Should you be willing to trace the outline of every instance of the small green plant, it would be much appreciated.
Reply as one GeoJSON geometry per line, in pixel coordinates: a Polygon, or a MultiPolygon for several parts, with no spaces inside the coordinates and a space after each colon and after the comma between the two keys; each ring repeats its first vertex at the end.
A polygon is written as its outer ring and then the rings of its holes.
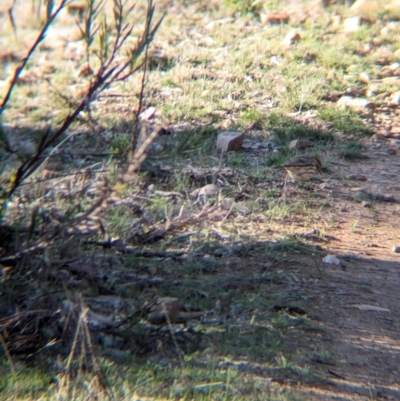
{"type": "Polygon", "coordinates": [[[261,8],[262,3],[260,2],[256,2],[253,0],[224,0],[224,2],[227,6],[232,8],[242,14],[255,13],[257,13],[261,8]]]}
{"type": "Polygon", "coordinates": [[[278,144],[282,146],[288,145],[292,139],[306,139],[312,142],[316,143],[318,142],[324,144],[325,146],[332,142],[333,142],[333,134],[329,131],[325,131],[318,129],[316,129],[299,124],[293,124],[293,126],[289,128],[278,128],[274,129],[274,137],[278,144]]]}
{"type": "Polygon", "coordinates": [[[210,154],[214,145],[217,132],[217,130],[209,126],[198,129],[188,130],[181,132],[177,139],[174,154],[179,157],[199,156],[203,155],[210,154]]]}
{"type": "Polygon", "coordinates": [[[306,253],[304,254],[311,253],[311,252],[310,248],[299,239],[291,236],[289,236],[280,241],[278,241],[270,246],[271,250],[276,251],[291,253],[306,253]]]}
{"type": "Polygon", "coordinates": [[[360,116],[356,113],[348,109],[343,109],[336,107],[328,107],[324,106],[319,109],[319,118],[330,123],[332,129],[348,134],[363,136],[370,135],[372,134],[372,130],[366,126],[360,116]]]}
{"type": "Polygon", "coordinates": [[[366,157],[362,152],[362,145],[358,142],[348,142],[341,146],[339,151],[339,155],[344,158],[347,159],[352,160],[365,159],[366,157]]]}
{"type": "Polygon", "coordinates": [[[249,166],[249,162],[248,158],[242,156],[242,155],[234,153],[235,154],[228,155],[227,164],[228,167],[235,167],[244,168],[247,166],[249,166]]]}
{"type": "Polygon", "coordinates": [[[281,152],[273,153],[268,157],[266,161],[266,165],[270,167],[275,166],[280,166],[286,162],[288,160],[294,155],[294,152],[287,150],[287,148],[283,148],[281,152]]]}
{"type": "Polygon", "coordinates": [[[263,126],[266,120],[266,116],[262,113],[256,109],[252,108],[244,111],[240,113],[240,121],[244,123],[256,123],[260,125],[261,126],[263,126]]]}
{"type": "Polygon", "coordinates": [[[113,134],[109,141],[108,142],[110,147],[112,151],[118,155],[120,155],[125,154],[131,144],[131,139],[126,135],[117,134],[113,134]]]}
{"type": "Polygon", "coordinates": [[[324,350],[320,350],[322,351],[317,351],[313,353],[312,359],[315,360],[320,363],[331,364],[333,364],[334,360],[334,353],[330,351],[324,350]]]}

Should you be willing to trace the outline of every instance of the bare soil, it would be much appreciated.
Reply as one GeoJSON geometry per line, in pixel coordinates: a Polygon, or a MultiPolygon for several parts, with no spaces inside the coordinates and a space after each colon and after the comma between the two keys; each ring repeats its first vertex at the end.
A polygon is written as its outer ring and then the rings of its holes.
{"type": "MultiPolygon", "coordinates": [[[[323,191],[332,199],[331,206],[335,216],[334,228],[328,230],[331,241],[323,248],[331,254],[337,255],[342,262],[341,266],[323,264],[321,278],[315,281],[316,275],[308,269],[301,270],[302,277],[291,280],[289,284],[292,291],[307,299],[307,313],[324,326],[324,335],[292,339],[299,347],[303,347],[311,353],[322,343],[334,354],[333,363],[328,362],[324,369],[330,381],[323,390],[314,384],[308,386],[300,385],[301,390],[308,392],[311,399],[380,399],[395,400],[400,399],[400,354],[400,316],[399,309],[400,255],[393,252],[393,247],[400,244],[400,186],[398,181],[400,164],[399,155],[387,155],[388,143],[369,140],[364,143],[367,159],[359,162],[344,163],[336,168],[338,174],[347,177],[352,175],[365,176],[367,180],[362,182],[348,181],[347,187],[335,179],[326,179],[323,191]],[[392,197],[398,201],[378,201],[372,205],[351,200],[356,192],[373,195],[383,194],[388,200],[392,197]]],[[[286,275],[290,276],[290,266],[285,266],[286,275]]],[[[324,361],[317,358],[314,363],[323,365],[324,361]]]]}

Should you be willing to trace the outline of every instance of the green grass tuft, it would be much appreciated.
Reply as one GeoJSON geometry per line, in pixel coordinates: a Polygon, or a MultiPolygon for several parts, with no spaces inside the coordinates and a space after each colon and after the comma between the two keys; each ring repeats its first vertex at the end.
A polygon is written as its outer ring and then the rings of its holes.
{"type": "Polygon", "coordinates": [[[360,143],[356,142],[349,142],[344,144],[340,147],[339,154],[340,156],[346,159],[353,160],[365,159],[366,157],[362,152],[362,146],[360,143]]]}
{"type": "Polygon", "coordinates": [[[327,107],[325,106],[319,109],[319,117],[321,120],[329,122],[333,130],[338,131],[349,134],[360,136],[365,136],[372,135],[372,130],[366,126],[361,117],[356,113],[348,109],[343,109],[336,107],[327,107]]]}

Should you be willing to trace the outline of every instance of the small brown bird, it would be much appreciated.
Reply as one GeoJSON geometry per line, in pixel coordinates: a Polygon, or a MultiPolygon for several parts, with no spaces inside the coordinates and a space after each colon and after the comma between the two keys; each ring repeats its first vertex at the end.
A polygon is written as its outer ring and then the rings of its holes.
{"type": "Polygon", "coordinates": [[[293,182],[301,181],[303,182],[308,180],[314,175],[321,172],[322,166],[320,158],[317,156],[303,155],[299,155],[301,156],[296,156],[281,166],[286,170],[286,171],[291,178],[293,182]]]}

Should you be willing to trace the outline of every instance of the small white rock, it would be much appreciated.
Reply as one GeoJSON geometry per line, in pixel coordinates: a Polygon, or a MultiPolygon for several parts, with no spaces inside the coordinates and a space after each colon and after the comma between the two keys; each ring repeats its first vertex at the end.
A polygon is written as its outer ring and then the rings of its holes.
{"type": "Polygon", "coordinates": [[[154,107],[150,107],[144,111],[141,114],[140,112],[139,118],[142,122],[144,120],[146,121],[151,119],[155,116],[156,110],[156,108],[154,107]]]}
{"type": "Polygon", "coordinates": [[[400,104],[400,92],[397,92],[393,94],[391,100],[391,104],[398,105],[400,104]]]}
{"type": "Polygon", "coordinates": [[[392,63],[388,68],[392,71],[394,71],[398,69],[399,67],[400,69],[400,63],[396,62],[394,63],[392,63]]]}
{"type": "Polygon", "coordinates": [[[349,96],[343,96],[337,101],[337,106],[342,107],[349,108],[356,111],[363,111],[369,109],[373,109],[374,107],[374,103],[369,100],[365,98],[353,98],[349,96]]]}
{"type": "Polygon", "coordinates": [[[190,194],[192,198],[202,198],[212,196],[217,194],[218,192],[218,188],[216,185],[212,184],[208,184],[200,188],[197,188],[190,193],[192,194],[190,194]]]}
{"type": "Polygon", "coordinates": [[[282,45],[286,46],[290,46],[297,42],[301,39],[301,36],[299,32],[297,31],[290,31],[285,37],[282,42],[282,45]]]}
{"type": "Polygon", "coordinates": [[[295,149],[304,150],[308,148],[309,147],[309,143],[308,140],[304,139],[294,139],[296,140],[292,140],[289,144],[289,149],[295,149]]]}
{"type": "Polygon", "coordinates": [[[280,65],[281,63],[276,55],[272,56],[271,56],[270,60],[271,64],[275,65],[276,66],[280,65]]]}
{"type": "Polygon", "coordinates": [[[340,265],[341,263],[339,259],[334,255],[327,255],[327,256],[323,258],[323,263],[330,264],[340,265]]]}
{"type": "Polygon", "coordinates": [[[211,263],[215,261],[215,259],[212,255],[206,254],[203,257],[203,261],[207,263],[211,263]]]}
{"type": "Polygon", "coordinates": [[[360,26],[361,20],[360,16],[356,16],[354,17],[346,18],[344,21],[344,31],[347,32],[353,32],[358,30],[360,26]]]}
{"type": "Polygon", "coordinates": [[[370,78],[369,74],[365,73],[366,72],[361,72],[359,76],[359,80],[364,83],[368,83],[370,82],[370,78]]]}
{"type": "Polygon", "coordinates": [[[380,36],[383,37],[384,37],[388,36],[390,32],[388,28],[389,27],[383,27],[380,32],[380,36]]]}
{"type": "Polygon", "coordinates": [[[214,195],[218,192],[218,188],[216,185],[212,184],[208,184],[200,189],[199,194],[200,195],[210,196],[214,195]]]}
{"type": "MultiPolygon", "coordinates": [[[[380,1],[378,0],[356,0],[350,8],[351,12],[352,10],[353,15],[359,15],[364,17],[368,17],[369,16],[374,15],[381,9],[382,5],[380,1]]],[[[347,3],[351,3],[351,1],[349,2],[347,3]]]]}

